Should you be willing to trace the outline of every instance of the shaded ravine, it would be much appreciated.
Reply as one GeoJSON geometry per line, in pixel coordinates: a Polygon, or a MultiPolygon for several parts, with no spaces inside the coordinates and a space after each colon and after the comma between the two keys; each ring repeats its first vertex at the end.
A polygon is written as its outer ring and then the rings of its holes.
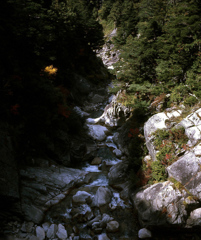
{"type": "Polygon", "coordinates": [[[107,138],[103,141],[97,141],[98,150],[97,151],[96,163],[85,163],[77,167],[87,172],[88,172],[88,183],[73,189],[66,197],[66,198],[56,205],[52,206],[47,212],[44,221],[57,224],[62,223],[65,227],[69,235],[80,237],[76,239],[108,239],[107,236],[112,240],[123,239],[138,239],[137,235],[139,228],[136,214],[134,213],[132,205],[128,198],[121,199],[120,194],[121,189],[112,188],[109,183],[108,173],[111,167],[123,161],[121,157],[117,157],[114,153],[113,150],[118,148],[113,141],[114,130],[109,129],[107,138]],[[91,197],[86,198],[82,197],[87,194],[91,197]],[[78,200],[74,200],[78,194],[79,195],[78,200]],[[111,227],[110,228],[110,223],[116,225],[111,227]]]}

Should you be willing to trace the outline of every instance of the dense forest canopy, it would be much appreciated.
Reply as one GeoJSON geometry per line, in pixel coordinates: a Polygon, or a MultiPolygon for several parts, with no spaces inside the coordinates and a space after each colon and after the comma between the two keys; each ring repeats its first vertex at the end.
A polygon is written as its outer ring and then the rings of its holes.
{"type": "MultiPolygon", "coordinates": [[[[116,67],[118,81],[126,83],[130,85],[128,97],[139,91],[142,95],[142,101],[147,94],[156,96],[165,93],[172,93],[170,98],[169,105],[173,102],[178,103],[183,100],[190,105],[196,103],[201,96],[200,87],[200,66],[201,22],[200,17],[201,9],[201,5],[200,1],[194,0],[186,0],[182,1],[178,0],[173,1],[169,0],[136,0],[132,1],[128,0],[121,1],[105,0],[100,11],[100,17],[106,20],[109,26],[110,21],[114,21],[118,30],[117,35],[114,41],[116,48],[121,49],[121,58],[116,67]]],[[[129,103],[135,105],[133,101],[129,103]]]]}

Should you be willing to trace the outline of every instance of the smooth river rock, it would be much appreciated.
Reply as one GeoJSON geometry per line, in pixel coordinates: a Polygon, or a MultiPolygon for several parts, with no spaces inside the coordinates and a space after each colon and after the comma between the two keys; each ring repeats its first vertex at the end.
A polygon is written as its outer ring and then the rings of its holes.
{"type": "Polygon", "coordinates": [[[111,222],[107,223],[106,230],[108,232],[114,233],[115,232],[119,231],[119,223],[116,221],[109,221],[111,222]]]}
{"type": "Polygon", "coordinates": [[[67,231],[66,231],[64,226],[62,224],[58,224],[58,232],[57,230],[56,236],[60,239],[67,239],[68,235],[67,236],[67,231]]]}
{"type": "Polygon", "coordinates": [[[49,239],[54,238],[56,237],[57,229],[58,231],[58,226],[55,224],[51,224],[51,225],[48,230],[47,233],[47,238],[51,238],[49,239]]]}
{"type": "Polygon", "coordinates": [[[105,140],[107,136],[106,134],[110,132],[109,131],[105,126],[99,125],[93,125],[87,124],[88,130],[89,128],[89,133],[88,133],[94,140],[101,141],[105,140]]]}
{"type": "Polygon", "coordinates": [[[39,226],[37,226],[36,229],[36,236],[37,236],[39,240],[44,240],[45,238],[45,232],[43,228],[39,226]]]}
{"type": "Polygon", "coordinates": [[[106,233],[103,233],[97,236],[97,240],[110,240],[107,235],[106,233]]]}
{"type": "Polygon", "coordinates": [[[99,187],[94,197],[93,205],[99,207],[104,205],[110,203],[112,196],[112,192],[106,187],[99,187]]]}
{"type": "Polygon", "coordinates": [[[82,204],[86,203],[87,199],[92,199],[92,195],[90,193],[83,191],[78,191],[72,198],[73,202],[76,203],[82,204]]]}
{"type": "Polygon", "coordinates": [[[152,233],[147,229],[145,228],[141,228],[143,229],[140,229],[138,233],[138,237],[141,239],[147,238],[151,238],[152,237],[152,233]]]}
{"type": "Polygon", "coordinates": [[[91,165],[98,165],[102,163],[102,159],[100,157],[96,157],[92,160],[91,165]]]}

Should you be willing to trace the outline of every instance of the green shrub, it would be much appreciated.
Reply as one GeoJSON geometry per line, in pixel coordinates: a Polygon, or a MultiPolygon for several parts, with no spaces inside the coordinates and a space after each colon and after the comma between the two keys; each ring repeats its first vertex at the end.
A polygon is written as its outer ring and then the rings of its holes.
{"type": "Polygon", "coordinates": [[[185,151],[186,147],[186,144],[188,140],[187,136],[185,134],[185,129],[182,127],[178,128],[173,128],[168,130],[166,129],[159,129],[155,132],[153,134],[155,137],[154,143],[155,147],[158,151],[159,152],[155,155],[157,160],[151,163],[151,169],[152,171],[151,176],[150,183],[158,182],[167,180],[167,178],[166,167],[170,165],[178,159],[178,148],[183,148],[185,151]]]}
{"type": "Polygon", "coordinates": [[[155,137],[154,144],[157,150],[158,149],[159,149],[161,145],[164,140],[169,138],[169,132],[163,129],[158,129],[158,130],[153,133],[153,134],[155,137]]]}
{"type": "Polygon", "coordinates": [[[167,176],[166,169],[164,165],[162,165],[160,161],[156,160],[151,163],[152,172],[151,174],[151,178],[149,182],[151,184],[158,182],[166,181],[167,180],[167,176]]]}
{"type": "Polygon", "coordinates": [[[184,100],[184,104],[190,106],[194,106],[197,102],[198,104],[198,99],[194,96],[190,96],[188,97],[184,100]]]}
{"type": "Polygon", "coordinates": [[[188,94],[189,90],[187,86],[182,84],[181,84],[177,86],[172,89],[172,92],[170,96],[170,102],[176,103],[178,104],[182,101],[183,101],[186,95],[188,94]]]}

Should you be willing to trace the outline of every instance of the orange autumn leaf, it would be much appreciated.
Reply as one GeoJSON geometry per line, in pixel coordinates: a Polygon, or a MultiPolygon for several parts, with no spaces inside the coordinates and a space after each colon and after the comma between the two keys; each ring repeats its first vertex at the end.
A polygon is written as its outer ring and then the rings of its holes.
{"type": "Polygon", "coordinates": [[[58,69],[58,68],[53,67],[53,65],[49,65],[51,66],[47,66],[44,70],[44,72],[46,72],[50,75],[55,75],[57,73],[58,69]]]}

